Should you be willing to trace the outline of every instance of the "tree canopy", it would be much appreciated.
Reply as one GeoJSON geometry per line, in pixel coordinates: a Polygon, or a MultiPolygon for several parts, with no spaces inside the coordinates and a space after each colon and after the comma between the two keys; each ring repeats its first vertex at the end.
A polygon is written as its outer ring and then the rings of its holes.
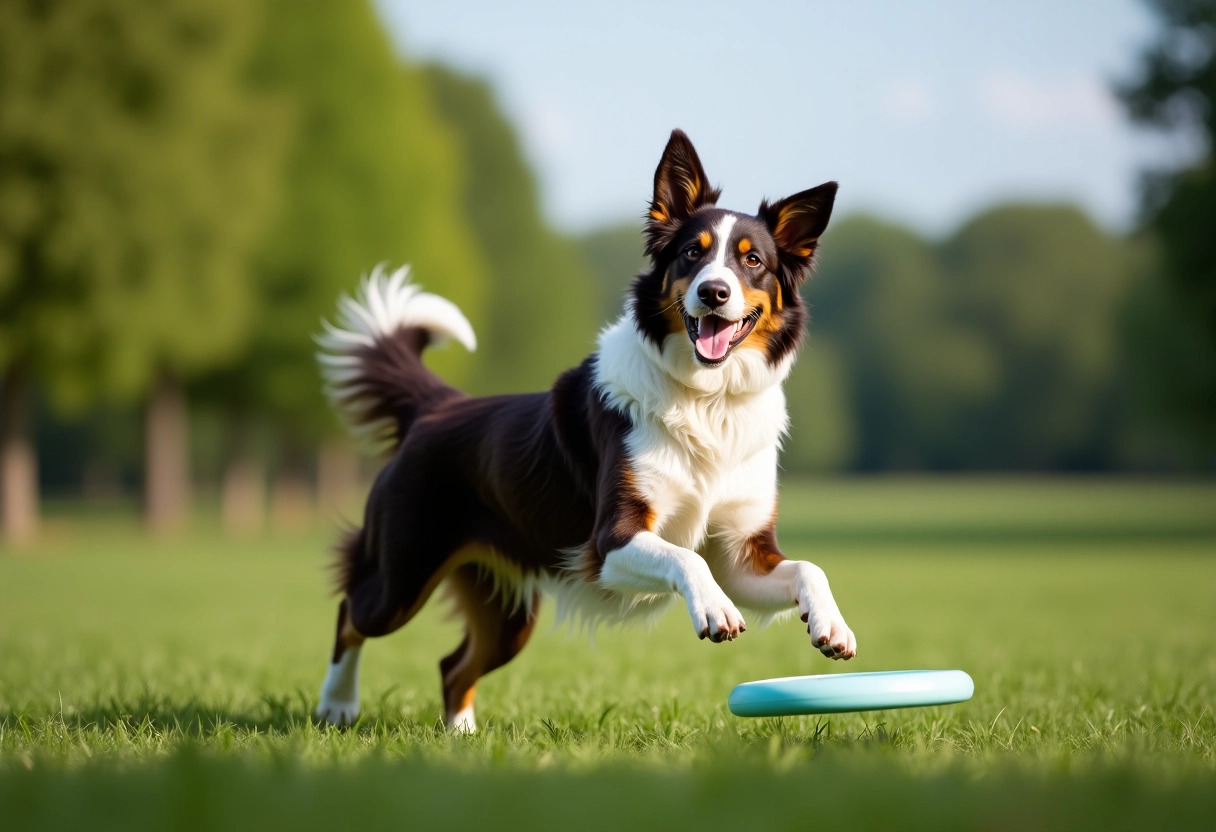
{"type": "Polygon", "coordinates": [[[247,86],[244,76],[257,22],[256,7],[234,0],[202,4],[173,0],[118,5],[104,0],[43,3],[17,2],[0,5],[0,222],[0,368],[26,363],[59,404],[78,409],[101,397],[131,400],[145,392],[159,374],[190,375],[236,356],[254,320],[248,263],[274,200],[273,178],[283,133],[279,110],[247,86]]]}
{"type": "Polygon", "coordinates": [[[426,72],[441,115],[456,133],[465,172],[460,198],[475,242],[487,272],[484,322],[479,330],[479,342],[487,346],[479,356],[477,392],[515,392],[548,388],[558,373],[580,362],[592,349],[599,319],[596,294],[579,248],[551,228],[542,212],[535,176],[526,161],[514,129],[497,104],[489,84],[434,64],[426,72]]]}
{"type": "MultiPolygon", "coordinates": [[[[306,15],[290,0],[268,0],[251,72],[251,86],[282,102],[290,115],[291,136],[281,182],[283,197],[269,231],[259,239],[252,268],[259,321],[244,352],[211,384],[231,406],[259,413],[298,434],[314,435],[334,425],[321,395],[310,334],[318,330],[321,317],[331,315],[338,295],[353,292],[361,275],[380,262],[411,265],[417,281],[457,302],[476,325],[484,297],[483,266],[460,201],[463,173],[456,134],[437,113],[426,75],[398,59],[369,5],[362,3],[310,4],[306,15]]],[[[467,377],[472,360],[453,354],[449,374],[467,377]]]]}
{"type": "Polygon", "coordinates": [[[1216,453],[1216,238],[1211,231],[1216,213],[1216,164],[1211,153],[1216,135],[1216,4],[1210,0],[1150,0],[1162,26],[1156,40],[1143,52],[1136,75],[1118,88],[1132,119],[1149,127],[1188,134],[1201,149],[1200,157],[1184,168],[1150,171],[1145,177],[1144,206],[1146,226],[1160,246],[1160,273],[1144,273],[1139,291],[1140,309],[1131,311],[1129,360],[1136,371],[1134,381],[1140,394],[1166,418],[1187,430],[1195,446],[1210,456],[1216,453]]]}

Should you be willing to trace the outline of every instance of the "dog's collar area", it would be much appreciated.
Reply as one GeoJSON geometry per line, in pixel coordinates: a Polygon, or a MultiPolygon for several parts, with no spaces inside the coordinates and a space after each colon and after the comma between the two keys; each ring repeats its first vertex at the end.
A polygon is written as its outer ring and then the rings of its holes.
{"type": "Polygon", "coordinates": [[[762,313],[760,307],[751,309],[742,319],[732,322],[711,312],[701,318],[695,318],[683,312],[686,329],[692,343],[695,356],[700,363],[707,366],[719,366],[726,360],[737,345],[747,338],[755,327],[762,313]],[[733,326],[729,339],[723,344],[725,333],[722,328],[724,325],[728,327],[733,326]],[[702,326],[715,328],[710,332],[702,332],[702,326]],[[702,349],[708,350],[709,354],[702,353],[702,349]]]}

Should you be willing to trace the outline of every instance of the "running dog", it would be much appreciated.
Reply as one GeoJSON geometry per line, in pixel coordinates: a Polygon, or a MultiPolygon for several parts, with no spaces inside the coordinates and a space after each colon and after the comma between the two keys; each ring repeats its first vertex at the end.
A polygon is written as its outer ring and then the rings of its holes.
{"type": "MultiPolygon", "coordinates": [[[[674,130],[658,166],[644,232],[649,268],[633,281],[622,317],[599,335],[597,350],[545,392],[477,398],[442,382],[420,361],[424,347],[447,339],[475,349],[474,330],[456,306],[409,283],[406,270],[372,272],[357,299],[342,298],[336,325],[326,323],[319,357],[331,400],[351,427],[392,452],[369,494],[363,523],[338,548],[339,605],[336,638],[317,713],[322,720],[346,725],[358,718],[358,659],[365,639],[387,635],[407,624],[444,581],[465,621],[465,639],[440,662],[445,721],[452,730],[473,731],[476,683],[522,651],[534,629],[542,592],[556,596],[559,607],[596,621],[653,615],[677,595],[685,603],[695,636],[715,642],[732,641],[747,629],[738,605],[766,618],[797,610],[816,649],[831,659],[854,657],[857,645],[818,566],[783,557],[776,538],[778,450],[789,423],[782,386],[802,341],[807,315],[800,293],[832,211],[837,185],[832,181],[759,208],[755,215],[723,210],[687,135],[674,130]]],[[[518,324],[543,327],[543,317],[518,324]]]]}

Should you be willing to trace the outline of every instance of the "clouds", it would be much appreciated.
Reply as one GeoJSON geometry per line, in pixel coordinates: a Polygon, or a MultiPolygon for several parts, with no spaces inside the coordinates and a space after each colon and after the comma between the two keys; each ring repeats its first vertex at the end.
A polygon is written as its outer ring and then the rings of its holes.
{"type": "Polygon", "coordinates": [[[935,86],[924,79],[912,76],[896,78],[887,82],[877,95],[880,112],[887,121],[902,127],[941,128],[953,118],[978,116],[978,120],[1000,128],[1037,133],[1053,133],[1118,129],[1121,124],[1119,105],[1106,85],[1095,78],[1063,75],[1032,77],[1023,73],[1004,70],[988,73],[969,83],[935,86]]]}
{"type": "Polygon", "coordinates": [[[882,113],[893,122],[903,125],[909,125],[927,122],[936,115],[938,108],[938,99],[936,93],[924,80],[915,78],[901,78],[893,81],[883,90],[879,97],[882,113]]]}
{"type": "Polygon", "coordinates": [[[528,102],[519,108],[518,125],[525,135],[526,142],[541,155],[560,154],[569,152],[576,139],[576,126],[573,118],[556,103],[542,100],[538,102],[528,102]]]}
{"type": "Polygon", "coordinates": [[[1009,71],[1003,71],[981,78],[976,89],[980,109],[991,120],[1001,126],[1029,131],[1091,129],[1105,130],[1118,128],[1120,121],[1119,107],[1108,87],[1093,77],[1057,77],[1035,78],[1009,71]]]}

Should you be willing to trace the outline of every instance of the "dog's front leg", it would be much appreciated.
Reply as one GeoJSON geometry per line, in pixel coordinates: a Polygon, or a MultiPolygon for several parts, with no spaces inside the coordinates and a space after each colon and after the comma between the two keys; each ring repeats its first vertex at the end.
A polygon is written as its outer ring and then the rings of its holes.
{"type": "Polygon", "coordinates": [[[826,574],[823,569],[809,562],[784,560],[773,569],[773,580],[786,582],[794,588],[802,621],[806,622],[813,643],[828,658],[848,660],[856,655],[856,638],[845,622],[829,586],[826,574]]]}
{"type": "Polygon", "coordinates": [[[604,588],[622,595],[680,593],[685,600],[695,631],[700,639],[709,638],[715,642],[732,640],[746,629],[742,615],[714,579],[706,561],[695,552],[669,543],[653,532],[642,531],[635,534],[623,545],[608,552],[601,567],[598,582],[604,588]]]}
{"type": "Polygon", "coordinates": [[[721,574],[728,591],[746,607],[767,611],[778,611],[796,606],[802,621],[806,623],[813,645],[829,658],[848,660],[857,654],[856,638],[844,619],[833,595],[824,570],[812,563],[786,559],[778,548],[774,524],[752,536],[736,549],[730,561],[732,566],[721,574]]]}

